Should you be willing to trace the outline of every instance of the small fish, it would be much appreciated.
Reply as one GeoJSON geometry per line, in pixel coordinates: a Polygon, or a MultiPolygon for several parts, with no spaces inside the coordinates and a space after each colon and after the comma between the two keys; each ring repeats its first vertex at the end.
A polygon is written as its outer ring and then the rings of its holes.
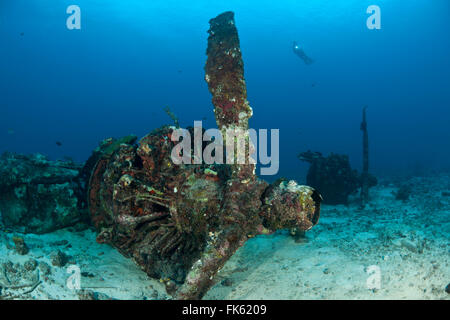
{"type": "Polygon", "coordinates": [[[24,36],[24,32],[22,32],[21,31],[20,36],[24,36]]]}
{"type": "Polygon", "coordinates": [[[8,129],[7,131],[8,135],[12,135],[16,133],[15,132],[13,129],[8,129]]]}
{"type": "Polygon", "coordinates": [[[62,142],[58,141],[56,141],[56,145],[60,147],[62,146],[62,142]]]}

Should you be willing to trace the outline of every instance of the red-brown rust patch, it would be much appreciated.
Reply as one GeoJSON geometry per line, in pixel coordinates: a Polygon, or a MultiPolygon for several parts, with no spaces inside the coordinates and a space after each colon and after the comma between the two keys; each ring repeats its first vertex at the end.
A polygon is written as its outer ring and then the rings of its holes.
{"type": "Polygon", "coordinates": [[[218,182],[220,181],[220,177],[213,175],[207,175],[204,177],[205,179],[206,180],[214,182],[218,182]]]}
{"type": "Polygon", "coordinates": [[[89,209],[91,216],[91,220],[97,229],[104,220],[104,215],[101,209],[101,204],[99,194],[99,192],[103,178],[103,174],[109,161],[105,159],[100,159],[97,163],[95,167],[94,171],[91,177],[89,185],[88,204],[89,209]]]}

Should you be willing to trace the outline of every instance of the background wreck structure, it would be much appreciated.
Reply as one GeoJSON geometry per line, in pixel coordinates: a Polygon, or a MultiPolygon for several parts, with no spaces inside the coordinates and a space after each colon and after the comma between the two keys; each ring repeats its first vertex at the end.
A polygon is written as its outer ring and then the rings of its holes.
{"type": "Polygon", "coordinates": [[[364,207],[368,203],[369,199],[370,178],[369,173],[369,143],[367,125],[366,112],[367,106],[364,106],[362,113],[362,120],[360,128],[363,133],[363,164],[361,178],[361,205],[364,207]]]}
{"type": "MultiPolygon", "coordinates": [[[[214,283],[214,277],[232,255],[250,238],[260,234],[268,234],[280,229],[310,230],[319,220],[321,197],[312,187],[298,185],[295,181],[280,180],[270,185],[256,177],[252,163],[226,165],[186,164],[175,165],[170,158],[175,143],[171,140],[175,127],[162,127],[145,136],[136,145],[135,138],[104,141],[89,160],[87,170],[92,173],[89,180],[88,197],[89,210],[94,224],[98,231],[97,241],[113,245],[124,255],[132,258],[149,276],[164,280],[168,292],[178,299],[197,299],[202,297],[214,283]]],[[[238,130],[247,142],[247,152],[251,153],[252,146],[247,133],[249,119],[253,114],[246,98],[246,88],[238,35],[232,12],[225,12],[210,21],[205,78],[212,96],[218,128],[223,132],[229,129],[238,130]]],[[[224,141],[229,144],[235,141],[224,141]]]]}
{"type": "Polygon", "coordinates": [[[16,232],[20,232],[41,234],[88,221],[85,192],[86,184],[81,172],[82,166],[69,161],[51,161],[41,154],[25,155],[10,153],[4,153],[0,158],[0,225],[3,224],[6,229],[16,232]]]}
{"type": "Polygon", "coordinates": [[[329,156],[325,157],[319,152],[306,151],[308,152],[302,152],[299,156],[300,160],[310,163],[310,167],[308,171],[306,180],[308,184],[320,191],[324,198],[324,203],[331,204],[347,204],[349,195],[356,193],[356,192],[360,185],[360,177],[357,171],[351,168],[349,160],[347,155],[343,155],[331,153],[329,156]]]}
{"type": "Polygon", "coordinates": [[[324,203],[333,205],[342,204],[347,205],[349,196],[356,193],[360,188],[360,204],[363,209],[369,201],[369,189],[377,185],[377,178],[369,173],[369,146],[366,114],[367,106],[362,109],[362,121],[360,125],[360,129],[363,133],[362,146],[362,157],[363,161],[361,174],[356,170],[351,168],[348,155],[332,153],[325,158],[320,152],[307,151],[300,153],[297,157],[302,161],[308,162],[310,165],[307,175],[307,184],[320,191],[324,198],[324,203]]]}
{"type": "Polygon", "coordinates": [[[367,189],[376,185],[377,181],[376,177],[368,173],[364,174],[364,171],[361,175],[357,170],[351,168],[348,155],[332,153],[325,158],[320,152],[305,151],[299,154],[299,160],[311,163],[306,178],[307,184],[320,191],[324,199],[324,203],[333,205],[342,204],[347,205],[350,195],[354,194],[365,185],[367,189]]]}

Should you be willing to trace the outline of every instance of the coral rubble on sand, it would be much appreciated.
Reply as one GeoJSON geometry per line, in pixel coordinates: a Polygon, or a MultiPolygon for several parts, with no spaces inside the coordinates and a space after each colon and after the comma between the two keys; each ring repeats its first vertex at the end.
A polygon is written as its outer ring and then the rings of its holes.
{"type": "Polygon", "coordinates": [[[222,271],[218,283],[206,294],[205,299],[443,299],[450,300],[450,295],[445,291],[450,275],[449,237],[450,231],[450,198],[442,195],[450,188],[448,174],[441,174],[428,177],[416,177],[401,181],[414,187],[411,196],[407,202],[395,199],[396,187],[390,180],[382,179],[380,184],[372,189],[371,201],[362,211],[357,197],[350,197],[348,205],[322,205],[321,222],[307,234],[307,241],[299,245],[285,232],[275,234],[269,237],[260,237],[250,240],[227,264],[222,271]],[[381,279],[379,288],[368,288],[368,280],[375,268],[379,268],[381,279]],[[223,284],[225,279],[228,283],[232,283],[231,287],[223,284]]]}
{"type": "Polygon", "coordinates": [[[89,229],[81,230],[77,227],[70,227],[45,234],[22,234],[21,236],[29,249],[28,253],[24,255],[19,254],[15,249],[13,238],[17,235],[9,234],[0,234],[0,299],[87,299],[91,300],[114,299],[167,299],[163,285],[158,281],[150,279],[130,260],[124,257],[114,248],[95,242],[96,233],[89,229]],[[75,276],[80,276],[80,289],[68,286],[71,277],[76,280],[75,276]]]}

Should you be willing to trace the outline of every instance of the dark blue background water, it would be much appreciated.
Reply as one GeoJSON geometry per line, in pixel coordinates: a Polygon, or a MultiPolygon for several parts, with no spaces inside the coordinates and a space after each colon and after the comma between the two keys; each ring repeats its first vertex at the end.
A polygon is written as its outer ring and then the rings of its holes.
{"type": "Polygon", "coordinates": [[[450,2],[446,0],[363,0],[245,1],[239,0],[211,1],[135,0],[0,0],[0,151],[41,152],[53,158],[71,157],[78,161],[85,160],[101,139],[112,136],[122,136],[132,133],[143,136],[154,128],[171,121],[162,109],[167,106],[179,117],[183,126],[193,125],[193,121],[206,117],[205,127],[215,127],[211,98],[204,80],[205,54],[209,19],[224,11],[234,10],[244,59],[249,101],[255,113],[251,121],[252,128],[279,128],[281,132],[281,175],[302,179],[306,166],[297,159],[297,154],[308,149],[349,154],[353,165],[359,169],[361,160],[361,133],[359,129],[362,107],[367,104],[371,153],[371,169],[375,174],[407,173],[420,168],[442,169],[450,167],[450,35],[450,2]],[[368,30],[366,26],[366,8],[373,3],[381,7],[382,30],[368,30]],[[66,8],[72,4],[81,6],[82,30],[66,29],[66,8]],[[316,62],[308,67],[292,52],[292,43],[295,39],[316,62]],[[58,148],[55,141],[60,141],[64,144],[58,148]]]}

